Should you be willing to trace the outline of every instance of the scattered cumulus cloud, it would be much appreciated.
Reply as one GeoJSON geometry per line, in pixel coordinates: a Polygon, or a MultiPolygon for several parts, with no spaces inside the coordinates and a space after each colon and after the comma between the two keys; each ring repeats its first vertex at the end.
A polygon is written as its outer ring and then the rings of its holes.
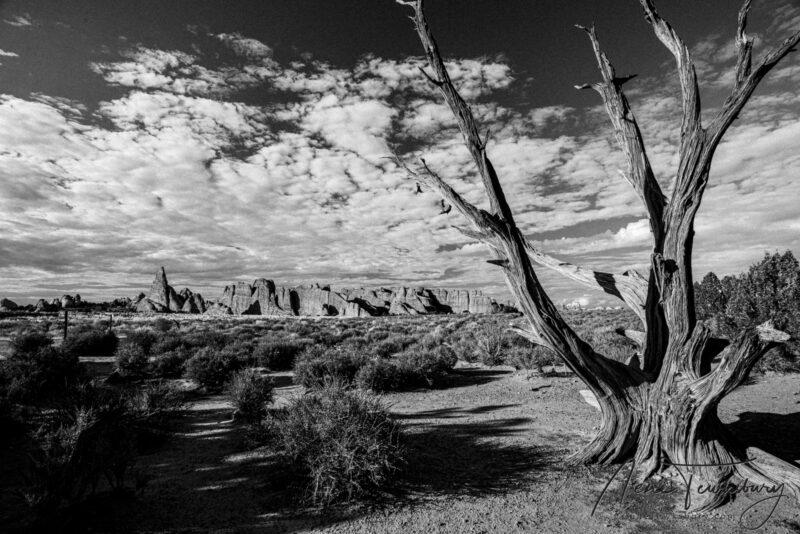
{"type": "MultiPolygon", "coordinates": [[[[201,49],[188,52],[139,46],[123,51],[118,60],[92,63],[91,71],[124,92],[90,111],[83,104],[44,95],[0,97],[0,203],[0,269],[19,295],[44,296],[72,283],[104,296],[136,291],[159,264],[201,289],[240,276],[268,276],[283,284],[317,280],[355,284],[467,286],[504,293],[500,271],[484,262],[488,251],[451,228],[461,222],[456,214],[441,215],[437,196],[420,194],[389,157],[395,151],[412,163],[422,157],[469,200],[486,208],[485,196],[450,111],[421,74],[422,58],[395,59],[365,56],[353,65],[335,66],[304,56],[294,62],[278,63],[269,45],[235,32],[210,36],[233,57],[229,62],[210,61],[201,49]],[[252,87],[280,95],[268,105],[245,105],[236,95],[252,87]]],[[[647,264],[650,235],[642,204],[618,172],[625,166],[599,102],[589,111],[557,106],[520,110],[500,103],[512,100],[516,79],[511,65],[496,57],[449,60],[451,76],[491,136],[489,151],[522,229],[550,253],[594,267],[617,272],[647,264]]],[[[697,266],[722,272],[742,269],[767,249],[800,247],[800,218],[795,199],[800,198],[800,134],[797,97],[790,83],[796,82],[797,66],[788,61],[765,91],[761,91],[720,148],[697,227],[697,266]]],[[[675,169],[680,105],[672,75],[630,83],[632,106],[642,126],[656,174],[667,192],[675,169]]],[[[712,36],[695,47],[704,60],[698,65],[710,91],[722,94],[732,53],[722,37],[712,36]]],[[[588,305],[599,298],[543,272],[543,283],[566,300],[588,305]]]]}
{"type": "Polygon", "coordinates": [[[4,22],[9,25],[16,27],[25,27],[33,25],[33,21],[27,13],[23,15],[16,15],[8,19],[4,19],[3,23],[4,22]]]}

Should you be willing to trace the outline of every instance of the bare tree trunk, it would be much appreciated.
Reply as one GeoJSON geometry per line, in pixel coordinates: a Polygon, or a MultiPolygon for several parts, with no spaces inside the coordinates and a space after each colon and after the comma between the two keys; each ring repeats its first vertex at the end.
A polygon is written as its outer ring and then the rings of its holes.
{"type": "MultiPolygon", "coordinates": [[[[758,450],[758,457],[749,462],[754,451],[745,451],[725,429],[717,417],[718,402],[746,379],[751,368],[764,353],[789,337],[767,325],[745,331],[727,345],[712,339],[706,326],[696,321],[693,292],[692,257],[694,222],[709,176],[711,161],[718,144],[763,77],[800,42],[800,31],[769,52],[754,69],[752,58],[753,41],[745,33],[751,0],[746,0],[740,11],[736,41],[738,55],[735,87],[722,109],[707,129],[701,125],[699,87],[689,49],[656,10],[652,0],[638,0],[657,37],[675,57],[683,102],[680,156],[671,198],[667,201],[651,168],[641,131],[621,86],[634,76],[618,77],[599,43],[594,28],[581,28],[588,34],[603,80],[577,88],[595,90],[601,95],[628,166],[621,173],[634,188],[647,210],[653,242],[649,275],[599,273],[554,259],[535,248],[518,229],[487,151],[488,136],[481,137],[475,117],[452,83],[423,11],[423,0],[396,1],[413,9],[415,25],[433,74],[422,73],[438,88],[453,113],[482,180],[490,205],[490,213],[467,202],[423,160],[416,171],[397,158],[398,163],[417,181],[436,191],[472,224],[461,232],[486,244],[495,256],[489,261],[502,268],[509,287],[528,323],[528,328],[515,330],[531,341],[554,350],[597,397],[602,416],[600,431],[588,446],[572,458],[573,462],[606,464],[633,459],[642,479],[673,464],[692,478],[694,484],[719,484],[738,477],[765,484],[785,484],[800,501],[800,469],[758,450]],[[644,325],[641,365],[620,363],[597,353],[570,328],[541,286],[533,267],[533,262],[618,297],[637,313],[644,325]],[[712,371],[711,360],[719,355],[720,362],[712,371]]],[[[725,493],[694,494],[692,510],[708,510],[724,503],[725,493]]]]}

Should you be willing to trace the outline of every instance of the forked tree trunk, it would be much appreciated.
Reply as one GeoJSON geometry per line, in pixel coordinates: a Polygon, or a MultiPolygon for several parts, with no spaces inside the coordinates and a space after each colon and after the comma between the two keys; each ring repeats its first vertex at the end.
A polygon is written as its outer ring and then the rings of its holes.
{"type": "Polygon", "coordinates": [[[718,144],[763,77],[800,42],[800,31],[769,52],[754,69],[752,58],[753,41],[745,32],[751,0],[745,0],[738,20],[736,82],[731,95],[708,128],[701,125],[699,87],[689,51],[670,25],[658,15],[652,0],[638,0],[657,37],[676,58],[683,103],[680,155],[671,198],[667,201],[651,168],[641,132],[621,86],[633,76],[619,78],[599,44],[594,28],[586,28],[603,79],[577,88],[595,90],[601,95],[628,166],[622,174],[638,193],[648,214],[653,241],[650,270],[646,278],[632,271],[621,275],[594,272],[547,256],[532,245],[516,226],[512,214],[486,150],[489,135],[481,136],[474,116],[452,82],[424,14],[422,0],[396,0],[414,9],[413,19],[433,74],[422,73],[438,88],[453,113],[482,180],[489,200],[490,213],[468,203],[424,162],[417,171],[396,160],[414,179],[436,191],[470,222],[472,229],[460,229],[464,234],[487,245],[495,255],[489,262],[501,267],[529,327],[513,329],[525,337],[556,352],[596,396],[602,415],[600,431],[590,444],[572,458],[573,462],[603,464],[633,460],[640,479],[673,465],[692,482],[691,510],[700,511],[718,507],[729,495],[725,492],[697,492],[698,485],[720,485],[738,476],[757,484],[784,485],[800,502],[800,469],[760,451],[756,460],[726,430],[716,414],[720,400],[742,383],[761,355],[789,337],[767,325],[746,330],[726,346],[711,338],[708,328],[695,317],[691,258],[695,219],[709,175],[711,161],[718,144]],[[637,314],[645,327],[639,357],[623,363],[598,354],[570,328],[541,286],[533,267],[533,262],[620,298],[637,314]],[[716,356],[720,363],[711,368],[716,356]]]}

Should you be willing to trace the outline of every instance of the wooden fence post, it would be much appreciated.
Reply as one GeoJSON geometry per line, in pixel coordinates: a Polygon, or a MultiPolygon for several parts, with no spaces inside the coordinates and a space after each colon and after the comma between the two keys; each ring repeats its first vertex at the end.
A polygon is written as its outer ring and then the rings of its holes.
{"type": "Polygon", "coordinates": [[[63,334],[63,340],[66,340],[68,335],[68,321],[69,323],[68,314],[68,310],[65,309],[64,312],[63,334]]]}

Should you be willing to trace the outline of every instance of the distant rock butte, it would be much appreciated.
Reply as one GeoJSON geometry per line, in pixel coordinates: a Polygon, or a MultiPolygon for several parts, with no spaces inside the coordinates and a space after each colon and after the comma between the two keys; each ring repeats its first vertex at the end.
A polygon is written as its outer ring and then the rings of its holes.
{"type": "Polygon", "coordinates": [[[215,301],[205,301],[201,295],[186,288],[177,293],[168,283],[166,273],[163,267],[157,272],[148,294],[143,293],[131,302],[131,308],[140,313],[202,313],[215,315],[320,316],[363,317],[386,315],[412,315],[462,313],[492,313],[515,310],[512,306],[495,301],[478,290],[461,290],[400,287],[386,288],[333,288],[327,285],[314,284],[291,287],[276,286],[272,280],[260,278],[251,283],[239,282],[224,287],[221,297],[215,301]]]}
{"type": "Polygon", "coordinates": [[[19,306],[14,302],[5,298],[0,299],[0,311],[8,312],[16,310],[19,306]]]}

